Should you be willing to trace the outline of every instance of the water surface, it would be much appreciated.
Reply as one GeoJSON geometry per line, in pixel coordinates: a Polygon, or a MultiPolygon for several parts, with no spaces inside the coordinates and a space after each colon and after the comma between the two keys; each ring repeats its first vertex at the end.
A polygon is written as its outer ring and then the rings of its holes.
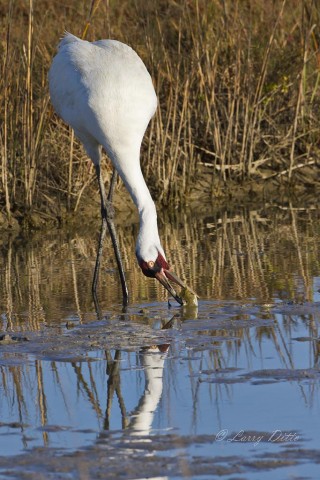
{"type": "Polygon", "coordinates": [[[91,289],[97,238],[90,231],[52,232],[28,238],[4,236],[1,241],[0,355],[0,472],[3,478],[150,478],[155,477],[184,478],[209,478],[216,475],[227,478],[318,478],[319,449],[319,365],[320,245],[319,210],[284,206],[250,210],[246,209],[205,216],[184,216],[162,226],[160,234],[168,257],[176,273],[187,281],[201,296],[198,309],[182,309],[168,298],[161,285],[142,276],[135,262],[134,249],[137,225],[118,230],[131,296],[129,308],[122,309],[121,291],[109,240],[106,246],[99,286],[98,303],[92,302],[91,289]]]}

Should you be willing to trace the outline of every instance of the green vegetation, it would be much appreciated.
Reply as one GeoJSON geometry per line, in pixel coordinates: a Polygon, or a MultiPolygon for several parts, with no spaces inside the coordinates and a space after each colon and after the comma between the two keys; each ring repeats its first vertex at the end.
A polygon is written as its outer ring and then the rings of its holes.
{"type": "MultiPolygon", "coordinates": [[[[320,0],[213,0],[177,1],[169,0],[83,1],[11,0],[0,4],[1,32],[0,55],[0,119],[1,176],[0,218],[25,218],[27,214],[38,214],[51,220],[77,210],[86,196],[98,195],[94,171],[81,146],[66,125],[56,117],[50,105],[47,84],[47,72],[58,41],[65,29],[90,40],[100,38],[115,38],[131,45],[144,60],[154,80],[160,106],[145,136],[142,151],[142,165],[149,185],[160,203],[166,204],[182,202],[192,196],[236,196],[240,186],[265,187],[315,188],[319,186],[318,169],[320,126],[319,122],[320,0]]],[[[105,161],[105,177],[110,171],[110,165],[105,161]]],[[[98,204],[91,200],[92,207],[99,212],[98,204]]]]}

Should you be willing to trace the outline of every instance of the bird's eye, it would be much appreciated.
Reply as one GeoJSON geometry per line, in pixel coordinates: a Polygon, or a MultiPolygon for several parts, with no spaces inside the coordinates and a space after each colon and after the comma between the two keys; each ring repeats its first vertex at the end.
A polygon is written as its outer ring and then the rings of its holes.
{"type": "Polygon", "coordinates": [[[149,261],[148,263],[148,267],[151,268],[153,268],[155,264],[155,262],[153,261],[149,261]]]}

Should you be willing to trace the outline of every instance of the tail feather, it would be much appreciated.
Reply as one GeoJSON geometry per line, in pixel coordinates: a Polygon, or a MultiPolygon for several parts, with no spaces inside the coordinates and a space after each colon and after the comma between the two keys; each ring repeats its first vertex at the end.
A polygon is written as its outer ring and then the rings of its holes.
{"type": "Polygon", "coordinates": [[[58,49],[60,49],[64,46],[70,43],[71,43],[75,42],[79,40],[79,38],[72,34],[66,31],[65,31],[64,35],[60,41],[58,47],[58,49]]]}

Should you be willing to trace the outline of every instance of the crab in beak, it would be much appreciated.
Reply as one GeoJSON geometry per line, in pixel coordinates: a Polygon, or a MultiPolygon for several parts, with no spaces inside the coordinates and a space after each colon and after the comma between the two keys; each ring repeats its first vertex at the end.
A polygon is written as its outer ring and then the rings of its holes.
{"type": "Polygon", "coordinates": [[[145,276],[152,278],[156,278],[167,290],[170,294],[180,305],[184,305],[183,299],[177,293],[175,289],[170,282],[174,283],[183,289],[187,289],[196,295],[183,281],[170,270],[170,266],[161,254],[159,253],[156,261],[146,261],[140,260],[139,264],[145,276]]]}

